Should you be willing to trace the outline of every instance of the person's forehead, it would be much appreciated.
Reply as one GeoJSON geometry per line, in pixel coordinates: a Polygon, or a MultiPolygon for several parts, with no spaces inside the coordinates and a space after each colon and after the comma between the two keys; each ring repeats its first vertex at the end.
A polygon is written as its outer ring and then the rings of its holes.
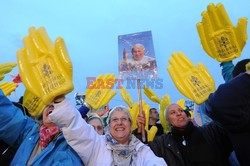
{"type": "Polygon", "coordinates": [[[157,113],[159,112],[155,109],[152,109],[151,112],[153,113],[157,113]]]}
{"type": "Polygon", "coordinates": [[[123,111],[117,111],[113,112],[113,113],[111,117],[113,118],[116,117],[121,117],[125,116],[128,117],[127,113],[126,113],[123,111]]]}
{"type": "Polygon", "coordinates": [[[174,111],[182,108],[178,105],[177,104],[173,104],[175,105],[171,105],[169,108],[169,111],[174,111]]]}

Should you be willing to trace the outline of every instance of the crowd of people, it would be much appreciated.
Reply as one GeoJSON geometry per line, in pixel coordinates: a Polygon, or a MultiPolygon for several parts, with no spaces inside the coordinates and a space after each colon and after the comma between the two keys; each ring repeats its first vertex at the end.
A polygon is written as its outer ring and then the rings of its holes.
{"type": "MultiPolygon", "coordinates": [[[[93,104],[99,108],[111,100],[115,94],[105,89],[100,89],[86,92],[86,99],[81,103],[81,107],[77,109],[76,105],[64,96],[74,87],[70,86],[61,93],[51,93],[42,99],[53,98],[53,100],[42,109],[39,114],[34,117],[29,115],[29,110],[23,106],[21,100],[17,103],[10,101],[4,92],[5,88],[0,88],[0,159],[1,165],[85,165],[94,166],[98,165],[127,166],[237,166],[246,166],[250,165],[250,159],[248,156],[250,145],[248,138],[250,138],[250,91],[250,59],[245,59],[239,62],[234,66],[231,58],[230,60],[222,60],[222,73],[225,83],[221,84],[213,93],[209,94],[208,99],[199,106],[200,111],[212,119],[208,122],[199,127],[195,121],[195,119],[191,119],[191,114],[179,104],[170,102],[164,111],[164,117],[170,130],[166,132],[162,129],[166,127],[159,123],[159,114],[157,109],[153,107],[149,109],[149,118],[146,117],[145,110],[138,114],[136,118],[137,129],[132,132],[132,125],[134,121],[128,108],[123,106],[117,106],[111,109],[107,113],[107,119],[103,120],[101,116],[95,113],[93,104]],[[142,139],[146,123],[148,128],[154,126],[158,129],[153,140],[148,141],[142,139]],[[98,97],[104,94],[103,99],[98,97]]],[[[145,49],[142,45],[138,44],[132,47],[133,60],[135,65],[141,64],[144,60],[148,62],[150,68],[155,68],[155,58],[150,64],[151,59],[145,59],[144,53],[145,49]]],[[[66,49],[61,38],[57,44],[62,59],[67,60],[65,55],[66,49]],[[65,52],[61,53],[60,48],[65,52]]],[[[68,75],[67,81],[71,81],[72,66],[68,63],[60,67],[69,67],[71,70],[65,70],[68,75]]],[[[47,87],[48,91],[53,91],[55,87],[59,86],[59,82],[52,87],[47,87]]],[[[45,68],[51,72],[46,72],[46,76],[53,73],[49,65],[45,68]]],[[[19,52],[19,56],[24,56],[24,48],[19,52]]],[[[55,81],[57,79],[65,80],[60,74],[60,77],[54,77],[55,81]]],[[[23,80],[26,75],[22,72],[23,80]]],[[[26,58],[19,57],[21,61],[26,58]]],[[[34,40],[31,42],[38,42],[34,40]]]]}

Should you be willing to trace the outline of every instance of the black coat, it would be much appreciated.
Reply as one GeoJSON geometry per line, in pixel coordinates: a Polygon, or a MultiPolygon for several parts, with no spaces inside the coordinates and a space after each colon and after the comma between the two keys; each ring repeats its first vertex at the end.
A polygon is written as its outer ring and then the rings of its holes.
{"type": "Polygon", "coordinates": [[[236,77],[232,80],[227,83],[220,85],[216,91],[216,92],[210,95],[206,104],[206,110],[208,115],[215,121],[221,124],[228,133],[236,154],[238,160],[242,166],[250,166],[250,159],[249,155],[250,151],[250,95],[250,75],[245,73],[236,77]]]}
{"type": "Polygon", "coordinates": [[[173,131],[156,138],[151,142],[149,142],[149,145],[156,155],[160,157],[163,157],[166,162],[169,166],[225,166],[229,165],[228,158],[232,150],[232,147],[229,140],[227,135],[224,130],[213,122],[206,126],[200,127],[193,126],[191,122],[190,122],[186,130],[181,132],[175,132],[178,130],[173,130],[173,131]]]}

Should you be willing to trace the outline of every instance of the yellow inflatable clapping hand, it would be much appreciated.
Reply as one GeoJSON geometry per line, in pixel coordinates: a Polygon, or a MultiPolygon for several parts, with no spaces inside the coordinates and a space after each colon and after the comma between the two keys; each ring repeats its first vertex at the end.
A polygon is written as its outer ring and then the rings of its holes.
{"type": "Polygon", "coordinates": [[[156,134],[158,130],[159,129],[155,126],[153,126],[150,128],[151,129],[147,131],[147,138],[148,142],[153,141],[156,134]]]}
{"type": "Polygon", "coordinates": [[[126,104],[127,104],[129,108],[132,108],[133,106],[133,101],[131,96],[124,87],[121,86],[120,93],[122,97],[122,98],[126,104]]]}
{"type": "Polygon", "coordinates": [[[36,96],[41,98],[42,102],[46,105],[52,102],[55,97],[60,95],[69,93],[73,90],[72,75],[72,66],[66,47],[62,38],[57,38],[55,44],[53,44],[46,33],[45,28],[41,27],[36,29],[32,26],[29,30],[29,35],[23,38],[24,48],[17,51],[17,55],[18,65],[20,71],[20,75],[25,86],[27,90],[36,96]]]}
{"type": "Polygon", "coordinates": [[[152,101],[160,104],[161,99],[154,93],[156,92],[154,92],[149,88],[145,85],[144,88],[144,94],[152,101]]]}
{"type": "Polygon", "coordinates": [[[143,99],[142,103],[143,107],[143,110],[145,114],[145,121],[146,119],[145,125],[145,129],[147,133],[147,140],[149,141],[153,141],[154,138],[158,130],[159,129],[155,126],[152,126],[149,130],[149,122],[150,116],[149,118],[150,114],[150,107],[143,99]]]}
{"type": "Polygon", "coordinates": [[[197,28],[200,38],[201,43],[204,49],[208,55],[220,62],[225,62],[230,61],[240,56],[243,49],[246,43],[247,37],[247,18],[240,18],[236,27],[234,27],[223,5],[220,3],[215,6],[215,5],[211,3],[207,6],[207,11],[202,12],[202,22],[197,24],[197,28]]]}
{"type": "Polygon", "coordinates": [[[132,120],[132,130],[130,131],[133,131],[138,128],[136,121],[136,118],[139,114],[139,103],[137,102],[132,104],[134,105],[130,108],[127,109],[129,110],[132,120]]]}
{"type": "Polygon", "coordinates": [[[25,90],[23,98],[23,105],[27,108],[29,113],[32,117],[36,117],[36,116],[40,115],[45,107],[44,103],[40,100],[42,99],[38,97],[33,94],[27,90],[25,90]]]}
{"type": "Polygon", "coordinates": [[[97,110],[108,103],[116,94],[116,91],[112,91],[113,88],[115,83],[115,79],[116,79],[114,74],[108,74],[104,75],[100,75],[87,89],[86,92],[86,96],[85,101],[89,106],[95,110],[97,110]]]}
{"type": "Polygon", "coordinates": [[[0,90],[1,88],[5,96],[9,96],[11,93],[11,92],[15,91],[18,85],[17,83],[11,82],[2,82],[4,83],[0,83],[0,90]]]}
{"type": "Polygon", "coordinates": [[[170,96],[168,95],[164,95],[162,99],[161,98],[160,107],[160,116],[159,114],[161,124],[163,128],[165,134],[166,133],[169,131],[169,125],[167,123],[166,118],[164,114],[165,114],[166,107],[171,103],[170,96]]]}
{"type": "Polygon", "coordinates": [[[200,104],[204,102],[208,98],[209,94],[214,92],[215,90],[215,85],[214,81],[212,77],[206,68],[202,63],[198,63],[197,68],[183,53],[179,52],[181,53],[172,53],[172,57],[169,60],[170,65],[167,69],[175,85],[180,92],[185,96],[191,100],[193,100],[196,104],[200,104]]]}
{"type": "Polygon", "coordinates": [[[16,63],[2,63],[4,64],[0,64],[0,81],[4,79],[5,75],[6,74],[10,72],[11,70],[12,72],[12,70],[16,65],[16,63]]]}
{"type": "Polygon", "coordinates": [[[177,104],[184,110],[186,110],[185,104],[185,100],[183,99],[181,99],[177,101],[176,104],[177,104]]]}

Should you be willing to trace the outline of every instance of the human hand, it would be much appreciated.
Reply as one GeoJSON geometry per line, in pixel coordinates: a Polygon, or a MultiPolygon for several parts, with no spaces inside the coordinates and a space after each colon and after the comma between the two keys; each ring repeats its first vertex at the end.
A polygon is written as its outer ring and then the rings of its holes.
{"type": "Polygon", "coordinates": [[[18,84],[13,82],[9,82],[5,81],[6,82],[0,83],[0,90],[1,88],[5,96],[9,96],[13,91],[15,91],[18,85],[18,84]]]}
{"type": "Polygon", "coordinates": [[[197,23],[197,28],[200,38],[201,43],[204,49],[208,55],[220,62],[227,62],[239,57],[246,43],[247,37],[247,18],[240,18],[236,27],[234,27],[223,5],[220,3],[215,6],[212,2],[207,8],[207,11],[202,12],[202,22],[197,23]]]}
{"type": "Polygon", "coordinates": [[[95,110],[97,110],[103,106],[108,104],[109,101],[116,95],[116,91],[110,91],[112,90],[115,83],[115,75],[113,74],[108,74],[104,75],[99,75],[95,81],[87,88],[86,93],[85,103],[95,110]]]}
{"type": "Polygon", "coordinates": [[[126,104],[127,104],[129,108],[132,108],[133,106],[133,101],[131,96],[123,86],[121,86],[120,93],[122,97],[122,98],[126,104]]]}
{"type": "Polygon", "coordinates": [[[181,93],[185,96],[191,100],[193,100],[196,104],[200,104],[204,102],[208,98],[209,94],[214,92],[215,90],[215,85],[214,81],[212,77],[206,68],[202,63],[198,63],[197,68],[183,53],[179,52],[181,53],[172,53],[172,57],[169,60],[170,65],[167,69],[175,85],[180,92],[181,93]]]}
{"type": "MultiPolygon", "coordinates": [[[[128,108],[129,111],[132,119],[132,131],[136,129],[136,128],[140,129],[139,128],[137,121],[137,117],[139,116],[139,104],[140,103],[137,102],[133,103],[133,104],[132,108],[128,108]]],[[[149,116],[149,112],[150,106],[147,104],[146,103],[143,99],[142,102],[142,108],[143,112],[142,110],[143,115],[145,118],[145,129],[147,132],[148,128],[149,116]]]]}
{"type": "Polygon", "coordinates": [[[154,92],[149,88],[145,85],[144,88],[144,94],[152,101],[160,104],[161,99],[157,96],[155,92],[154,92]]]}
{"type": "Polygon", "coordinates": [[[10,72],[11,70],[12,72],[12,70],[16,65],[16,63],[2,63],[4,64],[0,64],[0,81],[4,79],[5,75],[6,74],[10,72]]]}
{"type": "Polygon", "coordinates": [[[57,38],[54,46],[45,30],[45,28],[41,27],[36,29],[32,26],[29,30],[29,34],[23,40],[24,44],[24,48],[17,51],[18,66],[20,71],[20,75],[25,86],[27,90],[39,98],[46,105],[52,102],[55,97],[60,95],[69,93],[73,90],[72,73],[72,66],[66,47],[62,38],[57,38]]]}
{"type": "Polygon", "coordinates": [[[166,133],[169,131],[169,127],[167,123],[166,118],[164,114],[167,106],[171,103],[170,96],[168,95],[164,95],[161,100],[160,105],[160,115],[159,113],[160,122],[163,128],[165,134],[166,133]]]}
{"type": "Polygon", "coordinates": [[[145,126],[146,120],[144,111],[143,110],[142,114],[138,114],[138,116],[136,118],[136,123],[138,127],[137,132],[140,133],[141,133],[142,126],[145,126]]]}

